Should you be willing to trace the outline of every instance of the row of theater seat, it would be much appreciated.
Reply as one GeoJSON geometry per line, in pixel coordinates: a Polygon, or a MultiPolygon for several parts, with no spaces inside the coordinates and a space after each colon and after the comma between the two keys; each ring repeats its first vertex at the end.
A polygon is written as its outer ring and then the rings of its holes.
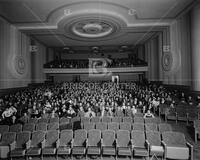
{"type": "MultiPolygon", "coordinates": [[[[162,123],[159,124],[155,123],[135,123],[123,122],[119,123],[113,122],[108,123],[102,122],[95,122],[97,123],[91,122],[84,122],[86,123],[81,123],[80,128],[87,130],[94,129],[104,130],[109,129],[114,130],[116,131],[120,129],[125,130],[131,131],[132,130],[138,130],[145,131],[143,130],[160,131],[160,132],[167,131],[172,131],[171,126],[170,124],[162,123]]],[[[76,128],[72,126],[74,125],[68,124],[61,124],[54,122],[56,123],[36,123],[38,124],[31,123],[27,123],[22,126],[22,124],[17,124],[9,126],[7,125],[0,125],[0,134],[2,134],[4,132],[9,132],[7,131],[14,132],[29,131],[31,132],[37,130],[35,131],[42,130],[40,131],[54,130],[58,130],[71,129],[75,130],[76,128]]]]}
{"type": "Polygon", "coordinates": [[[193,159],[193,146],[186,142],[184,134],[179,132],[174,132],[170,131],[161,133],[159,132],[145,131],[138,131],[116,130],[118,131],[110,130],[106,130],[102,131],[97,129],[94,129],[87,131],[83,129],[80,129],[73,132],[72,130],[62,130],[61,132],[57,130],[53,130],[45,132],[43,131],[38,131],[30,132],[26,131],[17,133],[13,132],[3,133],[1,140],[0,151],[5,153],[7,146],[7,156],[12,157],[24,157],[28,158],[36,156],[40,157],[49,156],[56,156],[58,159],[58,156],[76,156],[77,158],[83,156],[90,156],[94,158],[101,156],[114,156],[137,157],[148,157],[155,154],[156,156],[165,158],[174,159],[193,159]]]}
{"type": "Polygon", "coordinates": [[[160,123],[161,121],[161,119],[159,118],[145,118],[138,116],[140,117],[108,117],[104,116],[106,117],[94,117],[90,118],[86,117],[77,117],[71,118],[73,119],[63,117],[59,119],[58,117],[54,118],[39,118],[41,119],[33,118],[29,119],[26,123],[42,123],[40,122],[49,123],[57,122],[62,123],[72,123],[77,121],[86,122],[107,122],[105,123],[114,122],[119,122],[117,123],[124,122],[128,122],[132,123],[136,122],[149,123],[149,122],[154,123],[160,123]]]}
{"type": "Polygon", "coordinates": [[[196,143],[197,141],[200,136],[200,120],[195,120],[193,125],[194,129],[194,133],[195,141],[196,143]]]}

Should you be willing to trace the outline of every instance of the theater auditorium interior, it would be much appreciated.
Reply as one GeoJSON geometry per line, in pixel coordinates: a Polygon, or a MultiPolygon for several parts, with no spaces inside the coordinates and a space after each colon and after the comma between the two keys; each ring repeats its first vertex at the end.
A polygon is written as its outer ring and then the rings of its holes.
{"type": "Polygon", "coordinates": [[[0,160],[200,160],[200,0],[0,0],[0,160]]]}

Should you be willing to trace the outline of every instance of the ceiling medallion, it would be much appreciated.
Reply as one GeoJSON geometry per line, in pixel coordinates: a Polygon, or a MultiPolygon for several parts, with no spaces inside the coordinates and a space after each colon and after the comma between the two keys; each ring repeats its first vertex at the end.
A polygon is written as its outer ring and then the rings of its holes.
{"type": "Polygon", "coordinates": [[[90,20],[85,20],[77,22],[73,25],[71,29],[73,33],[74,34],[81,37],[90,38],[99,38],[107,36],[111,34],[115,31],[115,25],[114,27],[111,23],[101,20],[97,19],[94,19],[90,20]]]}

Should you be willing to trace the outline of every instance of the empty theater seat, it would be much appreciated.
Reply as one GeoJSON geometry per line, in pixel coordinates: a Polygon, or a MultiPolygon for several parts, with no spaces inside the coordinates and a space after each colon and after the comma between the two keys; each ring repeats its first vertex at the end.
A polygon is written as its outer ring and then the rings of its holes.
{"type": "Polygon", "coordinates": [[[51,122],[53,123],[49,123],[47,129],[50,130],[58,130],[59,128],[59,123],[57,122],[51,122]]]}
{"type": "Polygon", "coordinates": [[[23,157],[25,156],[26,146],[27,142],[29,141],[31,136],[31,132],[25,131],[23,132],[21,132],[17,133],[16,142],[15,140],[12,144],[11,142],[10,149],[11,147],[10,156],[11,158],[16,157],[23,157]]]}
{"type": "Polygon", "coordinates": [[[126,130],[131,131],[132,127],[131,123],[127,122],[121,122],[120,125],[120,130],[126,130]]]}
{"type": "Polygon", "coordinates": [[[111,122],[111,117],[102,117],[102,122],[109,123],[111,122]]]}
{"type": "Polygon", "coordinates": [[[134,130],[144,131],[144,123],[136,123],[132,124],[133,131],[134,130]]]}
{"type": "Polygon", "coordinates": [[[147,131],[146,133],[146,137],[149,151],[150,155],[153,156],[154,154],[158,157],[163,157],[164,159],[164,146],[162,145],[160,132],[156,131],[158,132],[153,131],[155,132],[151,131],[147,131]]]}
{"type": "Polygon", "coordinates": [[[28,122],[28,123],[32,123],[36,124],[38,121],[38,119],[36,118],[30,118],[28,122]]]}
{"type": "Polygon", "coordinates": [[[145,126],[145,130],[148,131],[158,131],[158,128],[156,123],[146,123],[145,126]]]}
{"type": "Polygon", "coordinates": [[[26,155],[27,157],[31,157],[40,156],[41,154],[42,142],[44,141],[46,132],[42,131],[34,131],[33,133],[32,131],[32,135],[31,142],[30,140],[28,144],[27,142],[26,151],[26,155]]]}
{"type": "Polygon", "coordinates": [[[193,158],[193,146],[187,142],[186,142],[184,134],[179,132],[173,132],[167,131],[169,132],[163,132],[162,135],[163,142],[165,150],[165,157],[171,159],[176,159],[183,160],[190,159],[192,160],[193,158]]]}
{"type": "Polygon", "coordinates": [[[60,137],[58,141],[57,142],[57,154],[58,156],[63,155],[70,155],[71,153],[72,144],[73,142],[72,143],[73,139],[73,131],[71,130],[62,130],[60,134],[60,137]]]}
{"type": "Polygon", "coordinates": [[[82,123],[82,128],[88,131],[92,129],[95,129],[95,123],[91,122],[84,122],[86,123],[82,123]]]}
{"type": "Polygon", "coordinates": [[[93,117],[91,118],[91,122],[92,122],[96,123],[101,121],[101,117],[93,117]]]}
{"type": "Polygon", "coordinates": [[[119,123],[113,122],[109,123],[108,124],[108,129],[116,131],[119,130],[119,123]]]}
{"type": "Polygon", "coordinates": [[[35,129],[35,124],[33,123],[25,123],[23,126],[23,131],[28,131],[33,132],[35,129]]]}
{"type": "Polygon", "coordinates": [[[112,117],[112,122],[114,122],[118,123],[122,122],[122,117],[112,117]]]}
{"type": "Polygon", "coordinates": [[[40,123],[36,124],[36,131],[40,131],[39,130],[43,131],[47,131],[47,128],[48,124],[46,123],[40,123]]]}
{"type": "Polygon", "coordinates": [[[113,130],[106,130],[102,131],[102,155],[109,156],[114,156],[116,155],[116,151],[115,138],[115,131],[113,130]]]}
{"type": "Polygon", "coordinates": [[[0,125],[0,132],[1,136],[4,132],[8,132],[9,130],[9,126],[7,125],[0,125]]]}
{"type": "Polygon", "coordinates": [[[162,133],[168,131],[172,131],[172,128],[170,124],[165,123],[161,123],[158,125],[158,129],[160,133],[162,133]]]}
{"type": "Polygon", "coordinates": [[[133,130],[131,133],[131,139],[133,151],[134,156],[143,157],[147,157],[149,156],[149,152],[147,144],[145,137],[144,131],[133,130]]]}
{"type": "Polygon", "coordinates": [[[101,152],[101,131],[96,129],[91,129],[93,130],[89,130],[88,134],[87,147],[87,155],[94,156],[99,156],[101,152]]]}
{"type": "Polygon", "coordinates": [[[94,128],[101,130],[102,131],[107,129],[107,123],[102,122],[98,122],[94,125],[97,126],[94,128]]]}
{"type": "Polygon", "coordinates": [[[13,124],[12,126],[11,124],[9,131],[12,132],[16,132],[17,133],[22,131],[22,125],[20,124],[13,124]]]}
{"type": "Polygon", "coordinates": [[[132,154],[131,147],[130,132],[126,130],[118,130],[116,133],[116,141],[117,155],[120,156],[131,156],[132,154]]]}
{"type": "Polygon", "coordinates": [[[133,121],[132,117],[123,117],[123,122],[133,123],[133,121]]]}

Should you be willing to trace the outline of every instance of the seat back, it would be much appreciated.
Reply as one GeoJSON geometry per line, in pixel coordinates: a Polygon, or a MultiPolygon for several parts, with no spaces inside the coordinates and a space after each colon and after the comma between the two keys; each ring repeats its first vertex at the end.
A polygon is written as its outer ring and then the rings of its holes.
{"type": "Polygon", "coordinates": [[[145,126],[146,131],[158,131],[157,124],[155,123],[146,123],[145,126]]]}
{"type": "Polygon", "coordinates": [[[25,131],[17,133],[16,144],[16,148],[25,148],[26,141],[27,143],[29,141],[31,136],[31,132],[25,131]]]}
{"type": "Polygon", "coordinates": [[[88,117],[81,117],[81,122],[83,123],[90,122],[90,118],[88,117]]]}
{"type": "Polygon", "coordinates": [[[112,122],[118,123],[122,122],[122,117],[112,117],[112,122]]]}
{"type": "Polygon", "coordinates": [[[8,131],[12,132],[16,132],[17,133],[22,131],[22,125],[20,124],[15,124],[10,126],[10,130],[8,131]]]}
{"type": "Polygon", "coordinates": [[[170,124],[164,123],[159,124],[158,126],[160,133],[162,133],[168,131],[172,131],[172,128],[170,124]]]}
{"type": "Polygon", "coordinates": [[[95,128],[101,130],[102,131],[107,129],[107,123],[99,122],[98,123],[97,121],[96,126],[95,128]]]}
{"type": "Polygon", "coordinates": [[[118,147],[128,147],[130,142],[130,132],[126,130],[118,130],[116,133],[117,139],[117,143],[118,147]]]}
{"type": "Polygon", "coordinates": [[[200,128],[200,120],[195,120],[194,123],[194,128],[200,128]]]}
{"type": "Polygon", "coordinates": [[[147,131],[149,132],[146,132],[146,136],[147,140],[150,144],[151,145],[156,146],[160,146],[161,144],[161,137],[160,132],[156,131],[158,132],[147,131]]]}
{"type": "Polygon", "coordinates": [[[24,131],[28,131],[33,132],[35,129],[35,124],[33,123],[26,123],[25,125],[24,123],[23,130],[24,131]]]}
{"type": "Polygon", "coordinates": [[[108,129],[116,131],[119,130],[119,123],[113,122],[109,123],[108,124],[108,129]]]}
{"type": "Polygon", "coordinates": [[[1,136],[4,132],[8,132],[9,130],[9,126],[7,125],[0,125],[0,132],[1,136]]]}
{"type": "Polygon", "coordinates": [[[144,121],[145,119],[145,123],[154,123],[158,124],[162,121],[161,120],[160,118],[145,118],[144,121]]]}
{"type": "Polygon", "coordinates": [[[36,126],[36,131],[40,130],[43,131],[47,131],[47,123],[38,123],[36,126]]]}
{"type": "Polygon", "coordinates": [[[16,132],[5,132],[2,134],[1,143],[3,144],[7,144],[8,145],[12,143],[14,140],[15,142],[16,136],[16,132]]]}
{"type": "Polygon", "coordinates": [[[54,147],[56,143],[57,139],[58,141],[59,135],[59,131],[57,130],[50,130],[48,131],[47,131],[45,139],[46,139],[45,143],[45,147],[54,147]]]}
{"type": "Polygon", "coordinates": [[[45,139],[45,136],[46,132],[42,131],[34,131],[33,133],[32,131],[31,145],[31,147],[40,147],[41,142],[45,139]]]}
{"type": "Polygon", "coordinates": [[[50,118],[49,121],[49,123],[59,123],[59,117],[53,117],[55,118],[50,118]]]}
{"type": "Polygon", "coordinates": [[[186,146],[186,142],[184,134],[179,132],[167,131],[168,132],[163,132],[162,134],[162,138],[164,142],[165,142],[167,146],[186,146]]]}
{"type": "Polygon", "coordinates": [[[88,146],[99,146],[100,145],[101,137],[101,131],[96,129],[91,129],[93,130],[89,130],[88,135],[88,146]]]}
{"type": "Polygon", "coordinates": [[[86,122],[84,123],[83,124],[83,129],[84,129],[88,131],[92,129],[95,129],[95,123],[91,122],[86,122]]]}
{"type": "Polygon", "coordinates": [[[145,131],[144,130],[144,123],[134,123],[132,126],[133,130],[145,131]]]}
{"type": "Polygon", "coordinates": [[[142,117],[134,117],[134,123],[144,123],[144,118],[142,117]]]}
{"type": "Polygon", "coordinates": [[[133,145],[137,147],[141,147],[144,148],[145,144],[145,136],[144,131],[133,130],[131,133],[131,137],[133,142],[133,145]]]}
{"type": "Polygon", "coordinates": [[[121,122],[120,125],[120,129],[122,130],[126,130],[131,131],[132,127],[131,129],[131,123],[127,122],[121,122]]]}
{"type": "Polygon", "coordinates": [[[29,123],[31,123],[36,124],[38,120],[37,118],[30,118],[28,122],[29,123]]]}
{"type": "Polygon", "coordinates": [[[48,128],[46,129],[51,130],[58,130],[59,128],[59,123],[57,122],[53,122],[55,123],[50,123],[48,124],[48,128]]]}
{"type": "Polygon", "coordinates": [[[71,123],[77,122],[81,120],[81,118],[79,117],[74,117],[71,119],[71,123]]]}
{"type": "Polygon", "coordinates": [[[132,117],[123,117],[123,122],[133,123],[133,121],[132,117]]]}
{"type": "Polygon", "coordinates": [[[60,119],[59,123],[61,124],[65,123],[64,124],[70,123],[70,119],[65,117],[64,117],[60,118],[60,119]]]}
{"type": "Polygon", "coordinates": [[[103,117],[102,118],[102,122],[109,123],[111,122],[111,117],[107,117],[105,116],[103,117]]]}
{"type": "Polygon", "coordinates": [[[87,138],[87,131],[84,129],[78,129],[80,130],[75,130],[74,137],[74,146],[84,146],[85,144],[85,142],[87,138]]]}
{"type": "Polygon", "coordinates": [[[42,119],[38,119],[38,123],[48,123],[49,119],[47,118],[40,118],[42,119]]]}
{"type": "Polygon", "coordinates": [[[103,146],[109,146],[107,147],[112,146],[113,146],[115,141],[115,131],[113,130],[103,130],[102,133],[102,140],[103,146]]]}
{"type": "Polygon", "coordinates": [[[92,117],[91,119],[91,123],[92,122],[96,123],[101,121],[101,118],[99,117],[92,117]]]}
{"type": "Polygon", "coordinates": [[[69,143],[72,141],[73,137],[73,131],[71,130],[62,130],[60,134],[60,146],[69,146],[69,143]]]}

